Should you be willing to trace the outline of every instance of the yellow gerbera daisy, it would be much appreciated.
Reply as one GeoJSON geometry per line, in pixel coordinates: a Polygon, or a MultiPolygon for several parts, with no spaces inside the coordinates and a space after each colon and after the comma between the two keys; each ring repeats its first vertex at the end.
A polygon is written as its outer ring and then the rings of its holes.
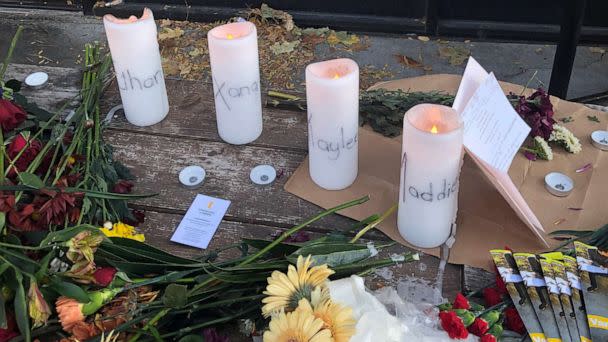
{"type": "Polygon", "coordinates": [[[323,329],[323,321],[315,317],[310,313],[302,311],[295,311],[287,314],[283,310],[273,317],[269,325],[269,329],[263,334],[263,342],[335,342],[331,336],[331,332],[327,329],[323,329]]]}
{"type": "Polygon", "coordinates": [[[324,328],[329,329],[335,342],[348,342],[355,332],[355,328],[356,322],[353,317],[352,309],[333,302],[330,300],[326,300],[320,303],[313,308],[307,300],[303,299],[299,302],[296,312],[302,312],[310,314],[324,322],[324,328]]]}
{"type": "Polygon", "coordinates": [[[265,317],[269,316],[274,312],[282,310],[289,312],[293,311],[297,307],[299,300],[305,298],[311,301],[311,292],[317,287],[325,287],[325,280],[335,272],[324,265],[310,267],[312,262],[309,255],[305,260],[302,256],[298,256],[296,267],[289,265],[287,274],[275,270],[268,279],[267,277],[268,285],[264,294],[268,295],[261,301],[265,304],[262,308],[262,312],[265,317]]]}

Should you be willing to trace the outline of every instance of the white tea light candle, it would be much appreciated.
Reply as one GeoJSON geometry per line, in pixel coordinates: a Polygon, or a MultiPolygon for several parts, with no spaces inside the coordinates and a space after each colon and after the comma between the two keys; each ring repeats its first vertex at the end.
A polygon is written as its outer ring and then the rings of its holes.
{"type": "Polygon", "coordinates": [[[449,238],[452,225],[455,221],[457,209],[459,176],[463,155],[463,124],[458,114],[451,107],[428,104],[421,104],[411,108],[405,115],[403,126],[402,161],[398,213],[398,228],[403,238],[413,245],[424,248],[430,248],[440,246],[449,238]]]}
{"type": "Polygon", "coordinates": [[[214,28],[208,32],[208,42],[215,103],[218,132],[221,138],[229,144],[245,144],[256,140],[261,134],[263,125],[262,116],[257,31],[255,26],[252,22],[243,21],[222,25],[214,28]]]}
{"type": "Polygon", "coordinates": [[[146,7],[140,19],[133,16],[127,19],[119,19],[109,14],[103,17],[104,26],[111,54],[126,118],[131,123],[138,126],[147,126],[155,124],[161,121],[167,116],[169,108],[157,37],[157,30],[152,11],[146,7]]]}
{"type": "Polygon", "coordinates": [[[358,171],[358,128],[359,92],[359,69],[357,63],[350,59],[336,59],[311,64],[306,67],[306,90],[308,121],[309,153],[309,172],[313,181],[322,188],[329,190],[338,190],[346,188],[355,181],[358,171]]]}

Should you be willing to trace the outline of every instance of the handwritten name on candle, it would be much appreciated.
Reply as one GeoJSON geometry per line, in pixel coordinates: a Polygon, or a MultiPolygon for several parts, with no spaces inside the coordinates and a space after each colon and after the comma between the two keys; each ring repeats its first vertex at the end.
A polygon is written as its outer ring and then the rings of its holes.
{"type": "Polygon", "coordinates": [[[220,98],[229,111],[231,111],[231,107],[230,105],[231,99],[243,98],[260,92],[258,80],[242,86],[227,86],[226,82],[219,83],[214,79],[216,87],[215,99],[220,98]]]}
{"type": "MultiPolygon", "coordinates": [[[[456,193],[458,185],[458,177],[451,183],[444,179],[440,182],[440,185],[439,189],[442,190],[435,195],[433,188],[433,183],[429,181],[428,185],[420,189],[414,186],[408,186],[407,192],[412,198],[419,199],[428,202],[439,201],[444,200],[449,198],[456,193]]],[[[404,190],[403,202],[405,202],[406,193],[404,190]]]]}
{"type": "Polygon", "coordinates": [[[150,88],[159,85],[160,80],[163,78],[161,70],[157,70],[152,76],[142,77],[137,77],[132,75],[129,69],[125,71],[119,72],[117,78],[118,85],[120,89],[125,91],[132,90],[142,90],[150,88]]]}
{"type": "Polygon", "coordinates": [[[317,148],[322,151],[329,153],[328,159],[332,160],[336,160],[341,156],[341,151],[345,149],[350,150],[354,149],[357,145],[358,139],[358,134],[356,133],[352,136],[345,136],[344,127],[340,127],[339,130],[338,137],[328,139],[316,138],[312,124],[312,115],[310,115],[308,120],[309,132],[309,138],[311,143],[313,147],[317,148]]]}

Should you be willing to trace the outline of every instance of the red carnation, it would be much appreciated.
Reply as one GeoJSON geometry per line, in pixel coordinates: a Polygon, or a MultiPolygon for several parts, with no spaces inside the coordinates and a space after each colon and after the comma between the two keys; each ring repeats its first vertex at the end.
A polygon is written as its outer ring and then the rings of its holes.
{"type": "Polygon", "coordinates": [[[491,307],[502,302],[502,296],[500,292],[497,288],[493,287],[489,288],[485,288],[483,292],[484,302],[485,300],[486,307],[491,307]]]}
{"type": "Polygon", "coordinates": [[[122,194],[127,194],[131,192],[134,185],[133,183],[127,180],[119,180],[118,182],[114,184],[112,191],[112,192],[122,194]]]}
{"type": "Polygon", "coordinates": [[[443,311],[439,313],[439,317],[441,321],[441,325],[443,329],[447,332],[450,338],[455,339],[464,339],[468,337],[468,332],[461,318],[453,311],[443,311]]]}
{"type": "Polygon", "coordinates": [[[14,163],[15,167],[10,169],[9,174],[9,178],[16,174],[15,170],[21,172],[25,171],[38,154],[42,148],[42,143],[38,140],[26,139],[23,134],[17,134],[7,149],[8,156],[13,161],[22,150],[24,151],[20,156],[14,163]]]}
{"type": "Polygon", "coordinates": [[[111,267],[100,267],[102,268],[97,268],[93,274],[94,279],[96,284],[102,287],[106,287],[112,282],[117,271],[115,268],[111,267]]]}
{"type": "Polygon", "coordinates": [[[505,319],[505,325],[506,329],[516,332],[522,335],[526,333],[526,329],[524,324],[520,316],[517,311],[514,307],[509,307],[504,311],[505,319]]]}
{"type": "Polygon", "coordinates": [[[26,119],[27,115],[24,109],[20,106],[8,100],[4,99],[3,100],[0,95],[0,125],[4,133],[5,133],[14,129],[22,123],[26,119]]]}
{"type": "Polygon", "coordinates": [[[469,310],[470,308],[470,304],[467,298],[460,293],[459,292],[456,296],[455,300],[454,300],[452,308],[455,309],[462,309],[469,310]]]}
{"type": "Polygon", "coordinates": [[[8,312],[7,313],[6,320],[7,328],[5,329],[0,328],[0,342],[10,341],[12,339],[17,336],[19,336],[19,334],[16,330],[16,323],[12,313],[8,312]]]}
{"type": "Polygon", "coordinates": [[[489,328],[488,322],[478,317],[475,320],[468,328],[468,331],[473,334],[480,337],[486,334],[490,327],[489,328]]]}
{"type": "Polygon", "coordinates": [[[497,342],[497,340],[495,336],[490,334],[486,334],[480,338],[480,342],[497,342]]]}
{"type": "Polygon", "coordinates": [[[16,201],[15,203],[15,198],[14,194],[7,194],[3,192],[0,192],[0,212],[4,212],[4,213],[8,212],[14,208],[16,201]]]}

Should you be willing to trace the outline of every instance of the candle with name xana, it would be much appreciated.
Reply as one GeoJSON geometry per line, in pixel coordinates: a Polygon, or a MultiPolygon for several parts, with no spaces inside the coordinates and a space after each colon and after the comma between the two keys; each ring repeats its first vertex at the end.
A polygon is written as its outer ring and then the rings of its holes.
{"type": "Polygon", "coordinates": [[[119,88],[126,119],[131,123],[138,126],[146,126],[155,124],[161,121],[167,116],[169,108],[157,38],[157,30],[152,11],[146,7],[140,19],[133,16],[127,19],[120,19],[108,14],[103,17],[104,26],[107,37],[119,88]]]}
{"type": "Polygon", "coordinates": [[[208,32],[208,43],[213,84],[218,132],[221,138],[229,144],[245,144],[256,140],[261,134],[263,125],[262,116],[257,31],[253,23],[244,21],[217,26],[208,32]]]}
{"type": "Polygon", "coordinates": [[[449,238],[452,226],[456,218],[458,196],[459,176],[463,155],[463,124],[458,114],[451,107],[428,104],[421,104],[411,108],[404,116],[403,131],[401,175],[398,212],[398,228],[403,238],[413,245],[424,248],[430,248],[440,246],[449,238]]]}
{"type": "Polygon", "coordinates": [[[358,132],[359,86],[359,69],[357,63],[350,59],[336,59],[311,64],[306,67],[306,89],[308,120],[309,152],[309,172],[313,181],[322,188],[329,190],[338,190],[346,188],[355,181],[358,171],[358,132]]]}

